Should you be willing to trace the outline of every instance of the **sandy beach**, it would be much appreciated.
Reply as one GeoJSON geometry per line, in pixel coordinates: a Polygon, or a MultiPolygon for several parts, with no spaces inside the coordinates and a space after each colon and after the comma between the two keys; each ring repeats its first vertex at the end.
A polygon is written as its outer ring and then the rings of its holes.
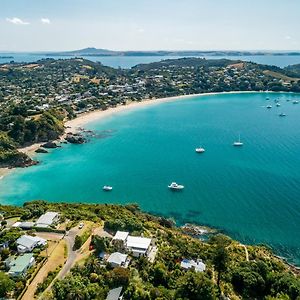
{"type": "Polygon", "coordinates": [[[72,120],[66,122],[64,126],[68,127],[67,131],[75,132],[89,123],[95,121],[104,119],[108,117],[116,115],[121,112],[125,111],[129,111],[136,108],[141,108],[149,106],[163,103],[176,101],[202,96],[207,96],[219,94],[227,94],[250,93],[255,93],[255,91],[235,91],[233,92],[207,93],[196,94],[177,96],[164,98],[154,99],[149,99],[143,100],[139,102],[131,102],[125,105],[120,105],[116,107],[109,108],[106,110],[97,110],[85,113],[72,120]]]}
{"type": "MultiPolygon", "coordinates": [[[[146,99],[139,102],[131,102],[124,105],[120,105],[116,107],[109,108],[106,110],[97,110],[85,113],[72,120],[65,122],[66,132],[77,132],[87,124],[91,122],[104,119],[108,117],[115,116],[121,112],[128,111],[132,110],[136,108],[143,108],[149,106],[163,103],[176,101],[202,96],[207,96],[219,94],[227,94],[250,93],[255,93],[255,91],[234,91],[232,92],[208,93],[195,94],[163,98],[155,99],[146,99]]],[[[29,157],[34,158],[35,152],[43,143],[38,143],[26,147],[20,148],[18,150],[28,155],[29,157]]],[[[11,169],[5,168],[0,168],[0,181],[5,176],[11,171],[11,169]]],[[[59,142],[63,140],[65,135],[63,135],[60,139],[55,142],[59,142]]]]}

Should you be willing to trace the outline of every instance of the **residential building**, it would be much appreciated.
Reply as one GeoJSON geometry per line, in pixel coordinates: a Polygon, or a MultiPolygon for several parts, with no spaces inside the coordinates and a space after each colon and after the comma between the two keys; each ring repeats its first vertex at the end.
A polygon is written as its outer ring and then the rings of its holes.
{"type": "Polygon", "coordinates": [[[206,265],[201,261],[203,260],[198,259],[197,261],[185,259],[184,258],[181,262],[180,266],[184,269],[187,270],[194,268],[196,272],[204,272],[206,268],[206,265]]]}
{"type": "Polygon", "coordinates": [[[16,241],[17,245],[18,252],[21,253],[30,252],[35,248],[39,246],[43,246],[47,244],[47,242],[46,240],[35,236],[23,235],[16,241]]]}
{"type": "Polygon", "coordinates": [[[8,272],[11,276],[24,276],[29,268],[34,265],[35,261],[35,260],[32,253],[27,253],[20,256],[19,256],[15,259],[13,259],[7,262],[8,267],[10,268],[8,272]]]}
{"type": "Polygon", "coordinates": [[[111,254],[110,255],[107,260],[107,262],[111,264],[113,268],[114,267],[118,267],[123,266],[121,267],[126,267],[128,266],[128,262],[127,259],[128,255],[127,254],[123,254],[119,252],[115,252],[111,254]]]}
{"type": "Polygon", "coordinates": [[[138,257],[144,255],[148,255],[150,248],[152,240],[151,238],[138,237],[134,236],[128,236],[125,243],[127,250],[131,252],[133,256],[138,257]]]}
{"type": "Polygon", "coordinates": [[[36,227],[43,227],[41,228],[49,227],[59,220],[59,214],[56,212],[46,212],[45,214],[41,215],[37,221],[36,222],[36,227]]]}
{"type": "Polygon", "coordinates": [[[120,300],[122,299],[121,295],[122,289],[122,287],[120,287],[110,290],[107,296],[106,300],[120,300]]]}

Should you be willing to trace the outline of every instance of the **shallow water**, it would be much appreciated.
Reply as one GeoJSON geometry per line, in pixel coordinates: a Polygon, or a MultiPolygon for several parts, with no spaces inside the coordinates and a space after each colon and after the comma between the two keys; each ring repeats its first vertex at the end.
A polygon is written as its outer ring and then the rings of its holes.
{"type": "Polygon", "coordinates": [[[85,145],[63,145],[63,148],[54,150],[48,155],[39,154],[40,165],[13,172],[0,181],[0,203],[19,204],[34,199],[43,199],[51,201],[112,203],[137,203],[146,211],[175,218],[178,223],[195,222],[219,228],[234,238],[246,243],[266,243],[272,246],[279,255],[285,256],[292,262],[300,264],[300,150],[299,127],[300,105],[295,105],[286,99],[300,99],[300,95],[286,94],[269,94],[270,101],[266,100],[267,94],[263,93],[227,94],[197,97],[140,108],[124,112],[101,121],[90,123],[86,127],[95,131],[112,130],[105,138],[93,139],[85,145]],[[181,192],[172,192],[166,186],[173,181],[184,184],[186,188],[181,192]],[[236,148],[231,145],[237,139],[240,132],[244,147],[236,148]],[[102,192],[102,185],[113,185],[113,192],[102,192]],[[201,145],[207,149],[204,154],[197,154],[194,149],[201,145]],[[281,108],[275,107],[273,99],[280,99],[281,108]],[[288,115],[282,118],[277,115],[283,111],[288,115]],[[266,106],[269,101],[274,107],[268,110],[266,106]]]}

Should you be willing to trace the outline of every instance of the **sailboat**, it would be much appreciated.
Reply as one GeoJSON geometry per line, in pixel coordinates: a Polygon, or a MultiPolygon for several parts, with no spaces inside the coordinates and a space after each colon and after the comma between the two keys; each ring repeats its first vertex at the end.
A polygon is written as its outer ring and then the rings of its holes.
{"type": "Polygon", "coordinates": [[[239,138],[237,142],[236,140],[233,144],[233,146],[238,147],[243,146],[243,142],[241,142],[240,135],[239,133],[239,138]]]}

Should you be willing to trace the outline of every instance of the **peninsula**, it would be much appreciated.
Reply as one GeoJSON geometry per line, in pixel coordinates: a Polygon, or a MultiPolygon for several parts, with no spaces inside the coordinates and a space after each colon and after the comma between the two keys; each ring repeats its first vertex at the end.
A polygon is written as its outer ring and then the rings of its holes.
{"type": "Polygon", "coordinates": [[[146,299],[204,299],[208,300],[221,299],[298,299],[300,295],[300,285],[299,270],[287,264],[279,258],[274,256],[268,247],[243,245],[221,234],[200,230],[200,236],[196,236],[198,230],[192,230],[192,225],[178,228],[172,220],[142,212],[137,205],[132,204],[124,206],[99,204],[95,205],[83,204],[50,203],[43,201],[26,202],[22,207],[0,206],[1,215],[0,248],[1,257],[0,262],[0,296],[21,299],[51,299],[56,300],[73,299],[117,299],[121,296],[125,299],[137,300],[146,299]],[[208,234],[206,241],[201,238],[203,233],[208,234]],[[109,298],[116,294],[118,298],[109,298]]]}
{"type": "Polygon", "coordinates": [[[242,91],[273,91],[300,92],[300,76],[299,65],[291,66],[283,69],[275,67],[240,61],[223,59],[217,59],[209,60],[190,57],[192,58],[170,59],[159,62],[138,65],[129,70],[116,69],[80,58],[62,60],[48,59],[41,60],[34,63],[10,63],[0,65],[0,167],[5,168],[29,166],[38,163],[17,149],[43,143],[53,148],[55,144],[46,144],[60,138],[65,131],[64,123],[89,112],[97,110],[103,110],[142,101],[197,94],[242,91]]]}

